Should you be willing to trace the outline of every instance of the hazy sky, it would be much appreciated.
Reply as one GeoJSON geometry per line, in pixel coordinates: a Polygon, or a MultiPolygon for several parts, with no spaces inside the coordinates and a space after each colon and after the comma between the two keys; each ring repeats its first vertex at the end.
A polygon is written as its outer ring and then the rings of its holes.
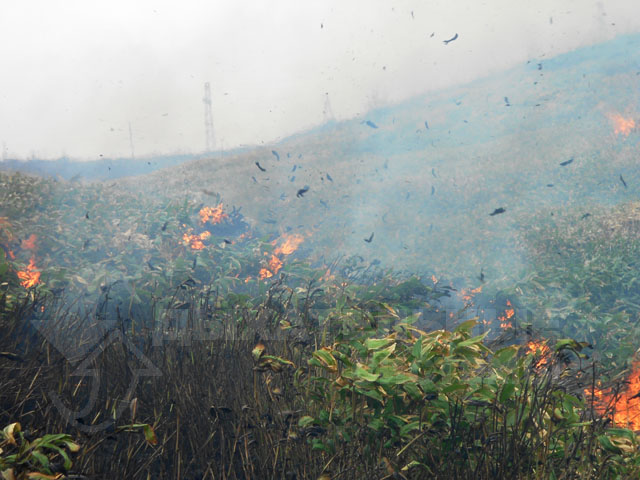
{"type": "Polygon", "coordinates": [[[64,154],[81,158],[130,155],[129,124],[137,157],[152,153],[199,152],[205,149],[203,82],[211,82],[216,149],[273,141],[322,122],[326,92],[337,120],[358,116],[371,108],[497,71],[536,57],[549,56],[640,30],[640,5],[637,0],[487,0],[424,0],[387,2],[372,0],[204,0],[179,2],[164,0],[28,0],[18,1],[0,0],[0,152],[6,157],[56,157],[64,154]],[[446,46],[442,42],[457,33],[460,37],[446,46]]]}

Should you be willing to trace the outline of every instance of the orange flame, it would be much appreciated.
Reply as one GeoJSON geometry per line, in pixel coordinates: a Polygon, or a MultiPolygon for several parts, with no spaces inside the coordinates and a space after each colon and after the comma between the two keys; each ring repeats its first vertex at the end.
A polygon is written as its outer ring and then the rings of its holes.
{"type": "Polygon", "coordinates": [[[192,235],[188,233],[183,233],[183,241],[186,246],[190,246],[194,250],[201,250],[205,248],[203,241],[210,237],[210,231],[205,231],[198,235],[192,235]]]}
{"type": "Polygon", "coordinates": [[[36,269],[34,257],[31,257],[28,265],[24,271],[18,271],[17,274],[20,280],[23,280],[19,283],[25,288],[29,288],[34,286],[40,282],[40,277],[41,273],[38,271],[36,269]]]}
{"type": "Polygon", "coordinates": [[[199,212],[200,219],[203,224],[207,223],[208,221],[212,224],[216,224],[221,222],[224,218],[229,218],[227,214],[223,213],[223,203],[219,203],[216,207],[203,207],[199,212]]]}
{"type": "Polygon", "coordinates": [[[300,234],[295,234],[291,235],[283,234],[284,241],[279,248],[278,246],[275,250],[275,254],[278,255],[284,254],[285,255],[289,255],[296,251],[299,246],[304,240],[304,236],[300,234]]]}
{"type": "Polygon", "coordinates": [[[331,269],[329,268],[328,267],[324,275],[320,277],[319,281],[323,282],[323,281],[327,282],[331,281],[335,279],[335,275],[332,275],[331,273],[331,269]]]}
{"type": "Polygon", "coordinates": [[[539,368],[546,365],[548,361],[551,351],[545,341],[530,341],[524,345],[526,350],[525,354],[533,355],[540,358],[534,362],[535,368],[539,368]]]}
{"type": "MultiPolygon", "coordinates": [[[[285,255],[289,255],[296,251],[299,246],[304,240],[304,236],[300,234],[294,234],[290,235],[284,234],[283,237],[284,240],[280,246],[276,247],[268,263],[269,269],[265,268],[261,268],[259,275],[260,279],[270,278],[282,268],[283,263],[279,256],[285,255]]],[[[278,242],[275,240],[271,243],[274,245],[278,242]]]]}
{"type": "Polygon", "coordinates": [[[612,113],[607,116],[611,120],[614,125],[614,131],[616,135],[622,134],[628,136],[635,127],[635,120],[632,118],[626,118],[621,115],[617,113],[612,113]]]}
{"type": "Polygon", "coordinates": [[[31,234],[27,239],[23,239],[21,242],[21,248],[23,249],[30,250],[34,250],[36,247],[35,243],[37,239],[37,237],[35,234],[31,234]]]}
{"type": "MultiPolygon", "coordinates": [[[[618,426],[624,428],[628,428],[635,431],[640,431],[640,361],[634,361],[632,365],[632,370],[628,377],[623,390],[620,394],[616,396],[609,390],[603,390],[596,387],[593,392],[593,398],[595,410],[601,415],[606,412],[607,406],[611,405],[613,413],[612,418],[613,423],[618,426]]],[[[589,399],[591,395],[591,389],[585,389],[585,393],[589,399]]]]}
{"type": "Polygon", "coordinates": [[[269,269],[265,268],[261,268],[259,272],[259,278],[261,279],[270,278],[275,274],[282,268],[283,264],[279,257],[272,255],[268,263],[269,269]]]}
{"type": "MultiPolygon", "coordinates": [[[[501,328],[505,329],[508,328],[512,328],[513,326],[512,322],[510,320],[515,314],[515,312],[513,308],[507,308],[506,310],[505,308],[505,313],[503,316],[499,316],[498,319],[501,323],[500,324],[501,328]]],[[[511,301],[507,300],[506,303],[508,307],[512,307],[511,301]]]]}
{"type": "Polygon", "coordinates": [[[482,286],[481,286],[474,289],[463,289],[460,291],[460,295],[465,302],[470,302],[475,294],[483,292],[482,291],[482,286]]]}
{"type": "Polygon", "coordinates": [[[264,279],[269,278],[273,276],[273,274],[272,272],[265,268],[261,268],[259,272],[259,277],[260,279],[264,279]]]}
{"type": "MultiPolygon", "coordinates": [[[[509,319],[513,317],[515,313],[514,309],[513,308],[509,308],[505,310],[506,318],[509,319]]],[[[506,302],[507,306],[512,307],[512,305],[510,301],[508,299],[506,302]]]]}
{"type": "Polygon", "coordinates": [[[274,275],[276,273],[282,268],[283,264],[282,262],[276,255],[272,255],[271,258],[268,263],[269,263],[269,267],[271,271],[274,275]]]}

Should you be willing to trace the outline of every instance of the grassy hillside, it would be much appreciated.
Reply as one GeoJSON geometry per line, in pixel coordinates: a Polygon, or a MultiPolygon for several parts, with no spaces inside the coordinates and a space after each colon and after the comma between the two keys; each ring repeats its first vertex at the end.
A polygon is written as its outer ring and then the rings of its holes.
{"type": "Polygon", "coordinates": [[[252,224],[263,231],[291,230],[313,234],[314,255],[357,254],[398,270],[427,271],[474,278],[482,267],[488,279],[499,279],[528,265],[521,255],[528,253],[520,233],[540,221],[540,215],[576,215],[576,220],[589,209],[637,198],[640,186],[634,153],[638,145],[638,131],[616,134],[612,115],[634,118],[638,103],[633,93],[640,87],[640,36],[629,36],[550,59],[532,59],[530,63],[470,84],[411,99],[401,104],[370,112],[361,118],[332,124],[283,140],[280,144],[258,148],[224,159],[202,160],[122,183],[154,195],[208,201],[206,191],[220,193],[227,203],[240,207],[252,224]],[[296,198],[297,190],[307,185],[311,188],[303,198],[296,198]],[[501,206],[507,213],[493,217],[487,214],[501,206]],[[368,245],[362,241],[374,231],[376,239],[368,245]],[[574,162],[563,168],[560,163],[573,158],[574,162]],[[621,173],[629,188],[625,188],[619,180],[621,173]],[[257,161],[267,172],[258,170],[257,161]]]}
{"type": "Polygon", "coordinates": [[[364,118],[331,124],[230,158],[201,160],[142,176],[93,184],[0,172],[0,428],[0,471],[5,478],[341,479],[346,478],[555,478],[559,479],[636,478],[640,473],[640,365],[637,354],[640,337],[640,206],[634,154],[638,144],[634,96],[640,77],[632,66],[640,64],[639,35],[526,65],[487,79],[371,112],[364,118]]]}

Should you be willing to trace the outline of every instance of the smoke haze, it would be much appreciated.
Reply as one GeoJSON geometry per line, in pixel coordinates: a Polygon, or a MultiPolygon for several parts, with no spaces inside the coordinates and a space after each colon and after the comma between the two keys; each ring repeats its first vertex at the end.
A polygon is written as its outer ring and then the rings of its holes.
{"type": "Polygon", "coordinates": [[[41,1],[4,3],[0,17],[0,55],[3,73],[0,77],[0,137],[3,158],[57,157],[65,155],[83,159],[131,155],[131,139],[137,156],[165,153],[197,153],[204,150],[203,83],[211,82],[216,150],[267,143],[322,123],[326,93],[337,120],[358,117],[373,108],[401,101],[417,94],[480,78],[534,58],[540,59],[639,30],[640,20],[635,3],[621,0],[595,3],[542,1],[529,4],[508,1],[476,2],[395,2],[391,5],[367,1],[304,3],[294,1],[242,2],[130,2],[118,0],[106,3],[79,1],[56,3],[41,1]],[[460,37],[446,46],[443,42],[457,33],[460,37]]]}

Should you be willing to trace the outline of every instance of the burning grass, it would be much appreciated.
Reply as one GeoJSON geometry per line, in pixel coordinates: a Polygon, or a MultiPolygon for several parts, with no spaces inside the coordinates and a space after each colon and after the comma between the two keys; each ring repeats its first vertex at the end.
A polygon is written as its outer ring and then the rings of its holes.
{"type": "Polygon", "coordinates": [[[632,364],[628,373],[625,377],[623,382],[612,387],[605,389],[595,386],[591,389],[585,389],[585,394],[593,401],[594,407],[597,413],[610,419],[617,426],[621,428],[627,428],[640,433],[640,361],[635,360],[632,364]]]}
{"type": "Polygon", "coordinates": [[[210,223],[213,225],[217,224],[221,222],[225,219],[229,219],[229,215],[223,212],[224,205],[220,202],[217,206],[213,207],[204,207],[200,209],[199,214],[200,220],[202,224],[210,223]]]}
{"type": "Polygon", "coordinates": [[[194,250],[201,250],[205,248],[204,241],[208,239],[211,235],[210,231],[205,231],[201,233],[196,235],[184,233],[182,238],[184,245],[188,246],[194,250]]]}
{"type": "MultiPolygon", "coordinates": [[[[259,272],[259,278],[264,280],[272,277],[280,271],[284,264],[282,258],[289,255],[293,254],[304,240],[304,236],[300,234],[295,234],[291,235],[285,234],[278,240],[278,238],[270,243],[274,246],[278,245],[275,249],[273,254],[271,254],[266,267],[261,268],[259,272]]],[[[269,256],[267,252],[265,252],[265,256],[269,256]]]]}
{"type": "MultiPolygon", "coordinates": [[[[119,208],[65,213],[65,218],[74,218],[66,234],[56,234],[42,189],[33,189],[19,201],[31,204],[35,220],[27,229],[11,216],[0,224],[2,289],[0,296],[1,343],[0,370],[5,424],[18,420],[28,429],[70,433],[83,447],[74,460],[73,474],[136,478],[318,478],[322,473],[338,478],[419,477],[499,478],[517,472],[520,478],[545,478],[552,474],[569,478],[596,478],[609,475],[633,475],[634,435],[606,428],[608,423],[636,428],[629,413],[635,404],[635,388],[584,390],[597,380],[611,385],[613,372],[637,336],[629,313],[637,302],[630,260],[636,258],[633,244],[606,257],[593,237],[578,239],[540,236],[539,241],[566,254],[572,261],[538,258],[539,271],[502,293],[490,284],[456,291],[444,275],[406,278],[379,271],[355,259],[312,267],[295,259],[308,235],[288,233],[274,239],[246,231],[221,235],[219,228],[232,228],[235,217],[203,222],[196,201],[165,204],[135,203],[143,218],[119,208]],[[69,408],[81,410],[91,397],[90,379],[73,376],[77,364],[60,354],[70,348],[82,358],[82,345],[95,343],[94,333],[122,332],[163,374],[141,380],[134,393],[128,393],[133,355],[124,345],[111,345],[94,359],[103,379],[97,406],[82,418],[84,424],[101,424],[121,412],[113,429],[89,435],[79,422],[69,424],[42,392],[56,392],[69,408]],[[488,309],[499,292],[502,302],[494,321],[476,327],[461,321],[476,308],[488,309]],[[517,310],[525,304],[546,340],[523,339],[530,327],[517,310]],[[62,300],[61,289],[95,304],[76,308],[62,300]],[[600,358],[609,360],[604,370],[585,353],[587,342],[599,349],[600,358]],[[158,438],[155,445],[129,425],[148,425],[158,438]],[[454,298],[461,311],[443,311],[441,300],[454,298]],[[19,273],[40,276],[27,286],[19,273]],[[614,278],[624,283],[624,290],[606,286],[614,278]],[[495,332],[503,344],[485,343],[495,332]],[[611,300],[612,310],[603,312],[601,305],[611,300]],[[575,336],[581,342],[553,341],[575,336]],[[441,325],[428,332],[423,325],[441,325]],[[551,319],[563,320],[553,329],[551,319]],[[115,237],[122,249],[112,248],[115,237]],[[7,252],[15,250],[15,263],[7,252]]],[[[82,206],[105,193],[82,190],[82,206]]],[[[127,205],[132,197],[112,201],[127,205]]]]}
{"type": "MultiPolygon", "coordinates": [[[[637,205],[627,204],[617,212],[587,201],[598,192],[609,202],[627,200],[636,187],[635,119],[615,113],[595,121],[594,101],[581,116],[589,122],[557,121],[528,135],[522,124],[497,144],[488,140],[503,126],[513,124],[512,109],[501,108],[500,124],[490,124],[469,106],[470,94],[462,105],[428,108],[437,125],[428,137],[411,127],[389,151],[381,151],[380,131],[369,141],[366,127],[352,125],[329,133],[342,142],[331,145],[319,135],[307,161],[296,155],[297,139],[285,144],[292,151],[268,167],[271,184],[247,171],[269,148],[219,165],[218,158],[183,167],[177,175],[134,179],[129,191],[114,184],[75,185],[0,173],[0,329],[0,417],[6,424],[18,420],[33,433],[68,431],[82,444],[70,476],[105,478],[492,478],[638,478],[637,440],[633,432],[608,425],[636,427],[637,366],[624,370],[640,343],[637,205]],[[102,375],[98,401],[80,422],[69,423],[52,404],[53,391],[71,408],[82,411],[92,394],[92,378],[73,375],[96,331],[106,336],[119,331],[163,372],[161,377],[143,378],[134,393],[127,393],[137,358],[124,343],[99,351],[91,366],[102,375]],[[220,187],[228,204],[244,205],[250,232],[223,202],[203,172],[214,167],[226,170],[220,187]],[[420,278],[382,272],[371,265],[378,256],[397,271],[418,266],[429,272],[420,278]],[[434,134],[447,117],[458,123],[465,117],[464,131],[454,127],[434,151],[434,134]],[[485,283],[482,288],[457,292],[447,279],[456,274],[485,283]],[[479,329],[461,321],[475,310],[500,310],[479,329]],[[521,278],[508,274],[520,253],[531,267],[521,278]],[[322,266],[314,269],[299,260],[302,241],[319,255],[308,260],[322,266]],[[309,194],[298,198],[290,170],[297,168],[298,180],[310,183],[309,194]],[[91,433],[82,427],[115,418],[115,428],[91,433]],[[130,425],[152,426],[158,442],[148,441],[130,425]],[[346,245],[353,256],[335,262],[328,259],[346,245]],[[496,203],[507,206],[507,214],[488,218],[496,203]],[[286,225],[314,233],[275,234],[286,225]],[[280,223],[267,232],[266,221],[280,223]],[[67,347],[79,355],[66,359],[67,347]],[[448,298],[456,308],[442,307],[448,298]]],[[[571,95],[583,88],[584,100],[592,100],[594,89],[574,84],[571,95]]],[[[542,81],[531,95],[544,98],[542,81]]],[[[549,117],[551,105],[537,109],[549,117]]]]}
{"type": "Polygon", "coordinates": [[[164,320],[154,328],[152,318],[136,317],[137,333],[132,332],[123,318],[114,325],[117,331],[123,331],[162,374],[158,377],[141,377],[133,397],[127,392],[138,362],[129,347],[120,342],[107,343],[90,364],[100,371],[98,400],[91,401],[94,377],[75,377],[74,368],[50,343],[51,331],[43,328],[24,337],[22,319],[39,315],[57,324],[48,326],[68,339],[82,337],[81,331],[109,315],[108,300],[84,317],[60,307],[52,298],[38,296],[2,311],[0,351],[14,353],[0,357],[3,388],[0,394],[1,420],[17,419],[36,436],[45,430],[68,432],[81,447],[68,474],[134,478],[284,478],[316,479],[322,475],[347,475],[351,478],[379,478],[392,474],[409,478],[503,478],[511,474],[521,478],[545,478],[554,473],[590,479],[593,469],[610,474],[634,471],[608,456],[610,445],[626,441],[624,433],[606,430],[606,417],[589,419],[589,405],[581,397],[579,385],[591,379],[563,360],[566,349],[580,353],[578,344],[566,342],[556,350],[514,346],[486,347],[483,336],[472,336],[475,322],[461,322],[454,331],[421,331],[415,317],[404,317],[401,298],[418,286],[412,282],[386,282],[381,296],[370,297],[369,286],[337,282],[318,284],[309,279],[290,283],[277,280],[262,295],[244,299],[187,285],[181,298],[166,309],[159,303],[150,306],[164,320]],[[38,406],[50,402],[39,392],[54,392],[72,412],[90,404],[91,410],[69,424],[56,408],[38,406]],[[92,432],[84,427],[110,421],[114,411],[122,412],[112,427],[92,432]],[[525,411],[516,431],[511,429],[515,413],[525,411]],[[588,432],[605,437],[599,442],[590,442],[588,432]],[[148,426],[149,436],[131,425],[148,426]],[[321,311],[328,316],[321,324],[317,315],[321,311]],[[320,287],[326,294],[314,295],[320,287]]]}
{"type": "Polygon", "coordinates": [[[16,271],[17,275],[20,280],[20,284],[25,288],[30,288],[40,283],[40,277],[41,273],[37,269],[35,265],[35,261],[34,257],[31,257],[29,263],[24,270],[16,271]]]}

